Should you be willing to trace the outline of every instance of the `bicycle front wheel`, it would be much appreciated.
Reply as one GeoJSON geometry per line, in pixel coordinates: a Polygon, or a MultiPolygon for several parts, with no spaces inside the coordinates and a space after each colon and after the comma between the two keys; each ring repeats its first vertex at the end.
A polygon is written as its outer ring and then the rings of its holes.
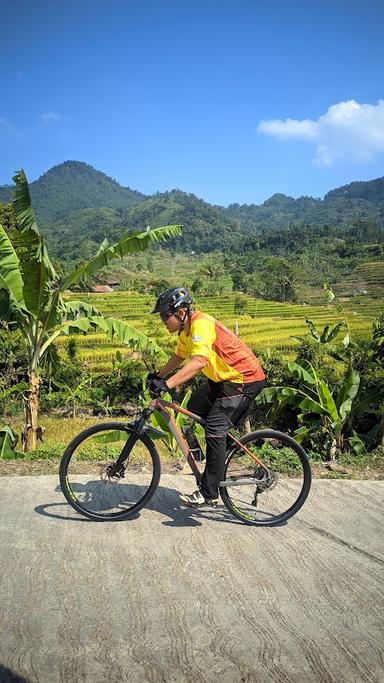
{"type": "Polygon", "coordinates": [[[112,422],[92,425],[75,437],[64,452],[60,467],[60,482],[63,493],[70,505],[78,512],[91,519],[99,521],[126,519],[133,516],[148,503],[156,490],[160,477],[160,461],[158,452],[152,440],[144,433],[129,440],[133,433],[126,423],[112,422]],[[118,473],[113,471],[113,466],[124,450],[124,462],[118,473]]]}
{"type": "Polygon", "coordinates": [[[239,441],[248,448],[249,454],[237,445],[228,453],[223,480],[220,484],[220,491],[223,502],[233,515],[246,524],[261,526],[269,526],[281,524],[297,513],[304,503],[309,493],[311,482],[311,471],[308,459],[302,447],[289,435],[273,430],[260,430],[243,436],[239,441]],[[257,460],[265,466],[258,465],[257,460]]]}

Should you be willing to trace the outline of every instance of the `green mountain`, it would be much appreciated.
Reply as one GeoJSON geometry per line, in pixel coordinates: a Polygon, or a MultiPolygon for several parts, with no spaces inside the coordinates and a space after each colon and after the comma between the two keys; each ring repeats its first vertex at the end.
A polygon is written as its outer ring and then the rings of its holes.
{"type": "Polygon", "coordinates": [[[303,196],[297,199],[281,194],[275,194],[261,205],[249,204],[233,204],[227,207],[228,213],[239,221],[242,227],[249,232],[253,232],[271,228],[285,228],[292,224],[305,223],[317,226],[347,226],[358,220],[374,220],[378,226],[384,226],[384,177],[365,182],[355,182],[336,189],[326,194],[323,200],[303,196]]]}
{"type": "MultiPolygon", "coordinates": [[[[183,236],[177,239],[177,248],[202,252],[208,252],[218,249],[222,250],[231,246],[234,241],[242,238],[243,234],[239,221],[228,214],[224,208],[212,205],[198,198],[194,195],[177,190],[155,195],[146,199],[129,210],[126,216],[127,226],[132,229],[142,226],[150,225],[154,227],[161,225],[179,223],[183,225],[183,236]]],[[[170,241],[169,246],[176,246],[176,241],[173,245],[170,241]]]]}
{"type": "MultiPolygon", "coordinates": [[[[50,170],[30,185],[31,193],[39,224],[46,237],[52,255],[63,260],[75,260],[81,254],[83,258],[91,256],[104,237],[115,242],[125,231],[181,222],[184,226],[182,239],[167,243],[167,247],[185,251],[209,252],[217,249],[229,253],[245,254],[256,249],[283,256],[296,253],[301,244],[307,246],[315,240],[320,245],[326,238],[333,243],[337,240],[347,241],[347,246],[340,244],[337,249],[348,251],[352,235],[347,231],[354,230],[353,239],[359,243],[380,244],[384,222],[384,178],[363,182],[355,182],[331,191],[322,199],[303,196],[297,199],[278,193],[261,204],[232,204],[226,208],[209,204],[193,195],[177,190],[148,196],[121,186],[103,173],[82,162],[66,161],[50,170]]],[[[0,187],[0,203],[11,201],[11,186],[0,187]]],[[[355,245],[355,252],[361,248],[355,245]]],[[[376,255],[374,246],[372,256],[376,255]]]]}
{"type": "Polygon", "coordinates": [[[53,254],[60,259],[71,260],[78,257],[79,241],[79,233],[82,239],[82,252],[84,257],[94,252],[105,237],[110,241],[117,241],[122,234],[128,231],[169,224],[183,224],[183,236],[175,240],[168,240],[167,247],[185,251],[208,252],[218,249],[222,250],[247,239],[241,230],[239,222],[227,214],[225,210],[211,205],[190,194],[175,190],[144,199],[133,207],[115,209],[105,208],[84,209],[72,212],[51,223],[41,225],[47,240],[48,245],[53,254]]]}
{"type": "Polygon", "coordinates": [[[324,197],[325,201],[336,198],[351,199],[360,199],[376,203],[382,204],[384,196],[384,177],[383,177],[369,181],[362,181],[354,182],[331,191],[324,197]]]}
{"type": "MultiPolygon", "coordinates": [[[[30,190],[36,215],[41,225],[46,225],[75,211],[92,208],[103,207],[114,209],[131,207],[144,199],[146,196],[129,188],[124,188],[115,181],[86,163],[75,161],[67,161],[50,169],[36,181],[30,183],[30,190]]],[[[0,202],[10,202],[12,198],[12,186],[2,186],[0,190],[0,202]]]]}

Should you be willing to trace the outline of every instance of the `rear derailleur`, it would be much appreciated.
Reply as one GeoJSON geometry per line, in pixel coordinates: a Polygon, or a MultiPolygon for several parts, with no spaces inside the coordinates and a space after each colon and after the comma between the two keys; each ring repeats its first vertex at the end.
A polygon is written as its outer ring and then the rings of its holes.
{"type": "Polygon", "coordinates": [[[258,501],[258,495],[266,491],[266,490],[274,488],[277,484],[278,479],[277,474],[273,471],[264,467],[259,466],[255,469],[254,474],[256,481],[256,488],[253,499],[251,503],[252,506],[257,507],[258,501]]]}

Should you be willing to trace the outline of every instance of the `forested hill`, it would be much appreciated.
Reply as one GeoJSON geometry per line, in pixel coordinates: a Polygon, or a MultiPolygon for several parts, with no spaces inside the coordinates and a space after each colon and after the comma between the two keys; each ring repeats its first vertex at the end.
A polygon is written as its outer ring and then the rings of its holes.
{"type": "Polygon", "coordinates": [[[331,191],[323,197],[326,201],[337,198],[350,199],[361,199],[380,204],[382,204],[384,197],[384,176],[375,180],[369,181],[362,181],[354,182],[331,191]]]}
{"type": "Polygon", "coordinates": [[[284,228],[290,224],[303,223],[315,225],[341,226],[345,227],[358,220],[372,220],[379,226],[384,226],[384,177],[365,182],[354,182],[336,189],[326,194],[323,200],[304,196],[297,199],[277,193],[260,205],[246,205],[232,204],[226,209],[229,214],[240,221],[243,228],[252,232],[262,229],[271,228],[284,228]]]}
{"type": "MultiPolygon", "coordinates": [[[[36,181],[30,183],[30,190],[36,215],[41,224],[47,224],[80,209],[87,209],[101,207],[106,207],[114,209],[131,207],[144,199],[145,195],[128,188],[123,187],[106,175],[85,163],[77,161],[67,161],[50,169],[36,181]]],[[[12,186],[2,186],[0,190],[0,202],[9,202],[12,198],[12,186]]]]}
{"type": "Polygon", "coordinates": [[[143,200],[130,209],[113,209],[105,207],[75,211],[54,221],[42,225],[42,229],[53,254],[65,260],[71,260],[77,258],[80,234],[82,238],[82,252],[85,257],[91,256],[105,237],[110,241],[117,241],[125,232],[144,228],[149,225],[153,227],[170,224],[183,224],[183,234],[177,241],[168,240],[166,245],[182,250],[201,252],[209,252],[216,249],[227,250],[243,241],[247,241],[247,237],[241,229],[239,221],[229,215],[220,207],[213,206],[199,199],[193,195],[176,190],[161,194],[157,194],[143,200]],[[61,249],[64,242],[66,246],[65,250],[61,249]]]}
{"type": "MultiPolygon", "coordinates": [[[[30,185],[31,193],[39,224],[55,257],[72,260],[77,257],[80,244],[83,255],[92,254],[105,236],[110,240],[118,239],[126,230],[178,223],[184,224],[183,236],[170,246],[200,252],[208,252],[215,249],[243,253],[252,248],[255,238],[280,243],[284,232],[289,240],[305,228],[305,234],[315,234],[325,226],[341,233],[360,222],[375,228],[384,228],[384,178],[363,182],[355,182],[331,191],[322,199],[307,197],[294,198],[277,193],[260,205],[253,204],[247,205],[232,204],[226,208],[209,204],[193,195],[177,190],[146,196],[129,188],[125,188],[104,174],[82,162],[66,161],[50,170],[30,185]]],[[[11,186],[0,187],[0,203],[11,201],[11,186]]]]}

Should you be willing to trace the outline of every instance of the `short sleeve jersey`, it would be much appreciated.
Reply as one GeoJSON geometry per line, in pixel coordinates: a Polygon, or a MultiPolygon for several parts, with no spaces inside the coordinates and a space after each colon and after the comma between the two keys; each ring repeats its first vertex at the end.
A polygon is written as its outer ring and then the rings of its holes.
{"type": "Polygon", "coordinates": [[[203,374],[215,382],[228,381],[239,383],[248,383],[264,379],[265,376],[258,359],[244,342],[212,316],[197,311],[192,314],[190,330],[188,334],[184,330],[180,333],[175,353],[182,358],[191,358],[195,356],[202,356],[208,359],[208,363],[202,370],[203,374]]]}

